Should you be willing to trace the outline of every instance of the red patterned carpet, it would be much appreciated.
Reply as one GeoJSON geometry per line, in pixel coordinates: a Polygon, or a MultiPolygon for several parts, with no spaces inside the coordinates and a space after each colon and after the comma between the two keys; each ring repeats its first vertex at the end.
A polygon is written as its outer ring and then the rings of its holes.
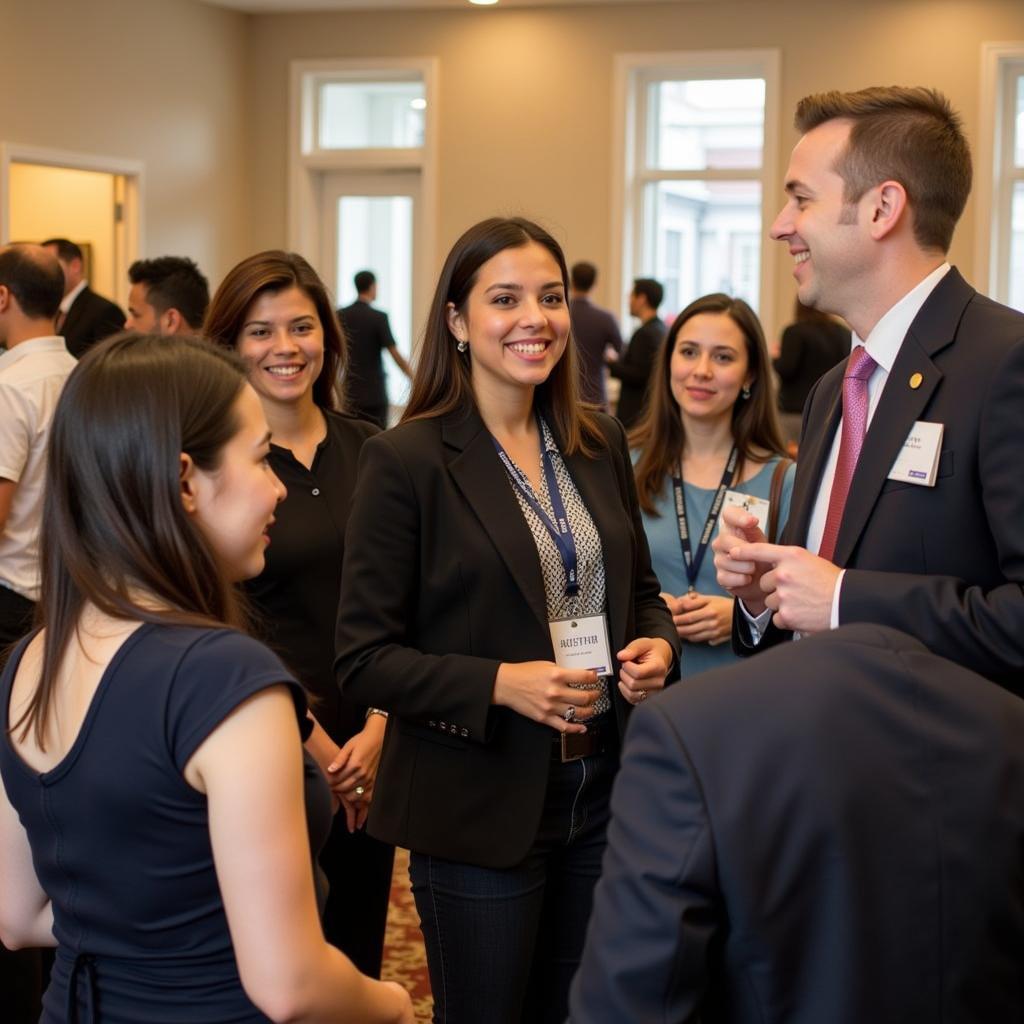
{"type": "Polygon", "coordinates": [[[400,982],[410,992],[416,1012],[417,1024],[430,1024],[432,1013],[432,1000],[423,942],[408,876],[408,852],[403,850],[396,851],[386,932],[382,979],[400,982]]]}

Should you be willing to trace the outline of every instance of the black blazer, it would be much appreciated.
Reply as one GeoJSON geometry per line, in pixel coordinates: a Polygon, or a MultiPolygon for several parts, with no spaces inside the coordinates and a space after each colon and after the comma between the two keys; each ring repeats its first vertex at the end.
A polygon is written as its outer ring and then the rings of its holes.
{"type": "Polygon", "coordinates": [[[571,992],[571,1024],[643,1022],[722,1024],[986,1024],[1024,1021],[1024,702],[892,629],[861,624],[775,649],[763,657],[702,674],[646,702],[631,721],[613,799],[609,839],[582,961],[571,992]]]}
{"type": "MultiPolygon", "coordinates": [[[[848,568],[841,587],[839,622],[872,622],[891,625],[920,639],[932,650],[1021,692],[1024,657],[1024,408],[1024,315],[977,294],[954,268],[940,281],[914,320],[901,347],[868,430],[852,483],[835,549],[835,564],[848,568]],[[931,488],[886,479],[913,424],[918,420],[943,423],[944,431],[936,485],[931,488]]],[[[842,365],[828,373],[812,392],[806,405],[790,515],[781,543],[804,544],[821,477],[841,414],[842,365]]],[[[734,619],[734,648],[749,654],[745,624],[738,610],[734,619]]],[[[771,626],[761,644],[771,644],[790,635],[771,626]]]]}
{"type": "Polygon", "coordinates": [[[805,321],[789,324],[782,333],[780,356],[772,362],[780,381],[778,401],[780,410],[790,413],[801,413],[809,393],[820,378],[849,355],[851,348],[851,332],[848,327],[829,321],[805,321]]]}
{"type": "MultiPolygon", "coordinates": [[[[362,449],[357,487],[347,530],[337,635],[336,676],[347,698],[391,711],[369,824],[370,832],[383,841],[449,859],[492,867],[509,867],[522,859],[533,842],[543,809],[554,731],[490,701],[499,663],[553,659],[543,581],[535,544],[484,424],[474,411],[460,418],[411,421],[367,441],[362,449]]],[[[651,566],[639,514],[624,432],[611,417],[599,417],[610,447],[593,460],[576,453],[565,462],[602,538],[610,638],[614,651],[638,636],[663,637],[678,651],[678,640],[651,566]]],[[[617,723],[623,728],[630,707],[613,685],[609,688],[617,723]]]]}
{"type": "Polygon", "coordinates": [[[667,334],[667,327],[660,318],[655,317],[642,325],[633,335],[620,360],[609,365],[609,373],[622,382],[616,413],[617,417],[627,429],[631,428],[644,412],[646,404],[646,394],[660,348],[667,334]]]}
{"type": "Polygon", "coordinates": [[[126,321],[124,314],[116,304],[94,292],[87,286],[76,298],[72,304],[63,324],[61,332],[70,353],[77,358],[81,357],[92,345],[123,329],[126,321]]]}
{"type": "Polygon", "coordinates": [[[338,311],[348,342],[348,361],[346,366],[345,383],[346,397],[351,405],[359,411],[367,410],[374,412],[382,409],[386,415],[387,404],[386,377],[382,359],[384,350],[396,344],[390,328],[388,316],[365,302],[359,300],[338,311]]]}

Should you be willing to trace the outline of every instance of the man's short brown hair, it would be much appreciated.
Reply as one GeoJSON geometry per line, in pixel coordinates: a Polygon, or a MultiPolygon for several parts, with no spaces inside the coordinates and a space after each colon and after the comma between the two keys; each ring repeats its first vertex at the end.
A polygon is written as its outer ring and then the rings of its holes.
{"type": "Polygon", "coordinates": [[[943,95],[932,88],[891,86],[869,88],[853,92],[831,91],[807,96],[797,104],[795,125],[802,134],[834,118],[853,121],[848,146],[834,168],[844,180],[844,201],[856,203],[867,190],[886,180],[898,181],[906,190],[911,210],[915,238],[922,248],[948,251],[956,224],[963,211],[971,187],[972,167],[970,152],[958,115],[943,95]]]}

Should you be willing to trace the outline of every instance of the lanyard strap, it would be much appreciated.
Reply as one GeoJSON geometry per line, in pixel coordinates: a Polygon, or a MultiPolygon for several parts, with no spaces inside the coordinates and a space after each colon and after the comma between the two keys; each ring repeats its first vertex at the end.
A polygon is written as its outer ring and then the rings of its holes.
{"type": "Polygon", "coordinates": [[[528,478],[512,461],[498,440],[492,436],[492,440],[499,456],[510,478],[542,523],[554,542],[565,571],[565,596],[574,597],[579,590],[578,575],[578,559],[576,543],[570,526],[558,484],[551,452],[546,448],[542,423],[538,414],[537,420],[541,446],[542,465],[555,518],[554,523],[537,500],[528,478]]]}
{"type": "Polygon", "coordinates": [[[690,591],[695,592],[697,578],[716,522],[726,493],[732,482],[738,459],[738,449],[734,446],[731,452],[707,517],[696,553],[692,553],[687,520],[681,464],[679,476],[673,478],[673,484],[681,550],[690,591]]]}

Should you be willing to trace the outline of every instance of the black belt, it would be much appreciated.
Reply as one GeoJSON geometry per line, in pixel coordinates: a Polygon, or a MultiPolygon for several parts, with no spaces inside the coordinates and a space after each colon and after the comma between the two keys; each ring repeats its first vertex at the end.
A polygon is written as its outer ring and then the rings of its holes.
{"type": "Polygon", "coordinates": [[[578,760],[585,757],[598,756],[618,749],[619,745],[618,731],[613,718],[609,715],[609,720],[586,723],[587,733],[561,733],[555,736],[552,745],[552,760],[564,763],[578,760]]]}

